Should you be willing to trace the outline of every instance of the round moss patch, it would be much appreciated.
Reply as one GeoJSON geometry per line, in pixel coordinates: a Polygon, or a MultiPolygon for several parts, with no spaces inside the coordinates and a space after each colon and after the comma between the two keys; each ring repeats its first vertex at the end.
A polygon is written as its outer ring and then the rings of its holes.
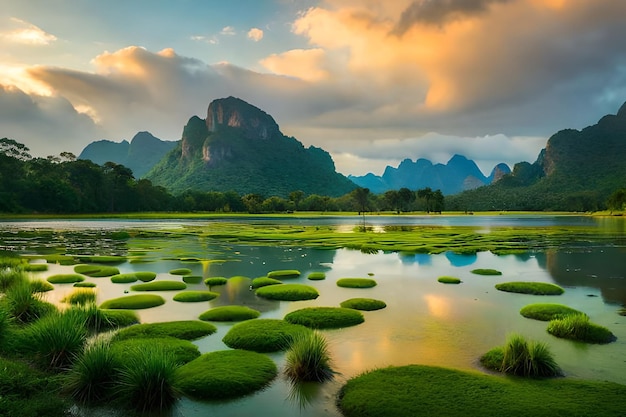
{"type": "Polygon", "coordinates": [[[166,302],[161,296],[149,294],[144,294],[140,295],[133,295],[116,298],[105,301],[99,307],[103,309],[128,309],[132,310],[137,309],[145,309],[162,305],[166,302]]]}
{"type": "Polygon", "coordinates": [[[38,263],[34,264],[25,264],[23,267],[24,271],[31,272],[40,272],[47,271],[48,269],[48,265],[44,263],[38,263]]]}
{"type": "Polygon", "coordinates": [[[132,338],[161,337],[170,337],[187,340],[194,340],[212,334],[218,329],[212,324],[196,320],[187,320],[185,321],[177,321],[140,324],[122,329],[116,334],[115,339],[120,340],[132,338]]]}
{"type": "Polygon", "coordinates": [[[362,323],[364,320],[363,314],[357,310],[349,308],[325,307],[310,307],[294,311],[285,315],[284,320],[290,323],[302,325],[314,329],[325,329],[340,328],[352,326],[362,323]]]}
{"type": "Polygon", "coordinates": [[[301,284],[283,284],[281,285],[273,285],[260,288],[256,290],[256,295],[268,299],[286,301],[294,301],[315,299],[319,296],[319,292],[313,287],[301,284]]]}
{"type": "Polygon", "coordinates": [[[583,314],[582,312],[567,306],[561,304],[549,303],[537,303],[535,304],[531,304],[524,307],[520,310],[520,314],[524,317],[542,321],[549,321],[555,318],[573,314],[583,314]]]}
{"type": "Polygon", "coordinates": [[[255,289],[260,288],[266,286],[272,285],[283,284],[283,282],[279,280],[272,278],[264,277],[260,277],[252,280],[251,288],[255,289]]]}
{"type": "Polygon", "coordinates": [[[338,280],[336,284],[340,287],[353,288],[369,288],[373,287],[377,285],[376,281],[374,279],[364,278],[343,278],[338,280]]]}
{"type": "Polygon", "coordinates": [[[136,284],[131,286],[131,290],[136,291],[168,291],[183,290],[187,288],[187,286],[185,283],[178,281],[172,281],[164,280],[162,281],[154,281],[146,283],[140,284],[136,284]]]}
{"type": "Polygon", "coordinates": [[[111,276],[110,280],[114,283],[132,283],[137,281],[138,280],[137,276],[133,273],[126,273],[122,274],[118,274],[111,276]]]}
{"type": "Polygon", "coordinates": [[[135,275],[138,279],[139,280],[143,282],[149,282],[155,279],[157,275],[155,272],[149,271],[138,271],[134,273],[135,275]]]}
{"type": "Polygon", "coordinates": [[[117,358],[117,362],[124,362],[129,352],[139,352],[148,350],[155,347],[171,354],[179,364],[185,364],[192,361],[201,355],[197,346],[190,341],[171,337],[160,336],[158,337],[146,337],[127,339],[114,339],[110,347],[111,351],[117,358]]]}
{"type": "Polygon", "coordinates": [[[169,271],[170,274],[175,275],[189,275],[193,272],[188,268],[176,268],[178,269],[173,269],[169,271]]]}
{"type": "Polygon", "coordinates": [[[460,284],[461,282],[462,281],[458,278],[449,276],[443,276],[438,278],[438,282],[446,284],[460,284]]]}
{"type": "Polygon", "coordinates": [[[198,284],[202,282],[202,277],[200,276],[191,275],[187,275],[182,277],[183,282],[187,283],[188,284],[198,284]]]}
{"type": "Polygon", "coordinates": [[[173,298],[174,301],[183,302],[199,302],[208,301],[213,299],[220,295],[219,293],[208,291],[203,291],[197,290],[199,291],[184,291],[176,294],[173,298]]]}
{"type": "Polygon", "coordinates": [[[372,311],[382,309],[386,307],[386,303],[380,300],[369,298],[354,298],[343,301],[339,304],[343,308],[348,308],[357,310],[368,311],[372,311]]]}
{"type": "Polygon", "coordinates": [[[480,268],[472,270],[471,271],[472,273],[480,275],[490,275],[495,276],[502,275],[502,272],[494,269],[480,268]]]}
{"type": "Polygon", "coordinates": [[[260,312],[246,306],[221,306],[206,311],[199,315],[199,319],[206,321],[242,321],[256,318],[260,316],[260,312]]]}
{"type": "Polygon", "coordinates": [[[98,286],[94,283],[92,282],[82,281],[84,282],[77,282],[72,285],[75,287],[81,287],[92,288],[98,286]]]}
{"type": "Polygon", "coordinates": [[[210,277],[206,279],[205,279],[204,283],[208,286],[212,286],[225,285],[228,281],[228,279],[224,277],[210,277]]]}
{"type": "Polygon", "coordinates": [[[276,376],[278,372],[276,366],[272,360],[266,356],[258,353],[242,350],[228,350],[208,353],[181,367],[177,373],[177,385],[184,394],[193,398],[205,400],[212,400],[241,397],[266,387],[276,376]]]}
{"type": "Polygon", "coordinates": [[[507,282],[503,283],[495,284],[495,288],[501,291],[507,292],[527,294],[538,295],[561,295],[565,290],[561,287],[555,284],[540,282],[507,282]]]}
{"type": "Polygon", "coordinates": [[[312,272],[308,275],[307,279],[310,280],[323,280],[326,278],[326,274],[323,272],[312,272]]]}
{"type": "Polygon", "coordinates": [[[296,270],[275,270],[275,271],[268,272],[267,277],[277,279],[285,279],[296,278],[300,276],[301,275],[300,271],[296,270]]]}
{"type": "Polygon", "coordinates": [[[249,350],[257,352],[274,352],[287,349],[294,337],[303,332],[309,332],[310,330],[303,326],[289,323],[283,320],[271,319],[256,319],[242,322],[234,325],[222,339],[225,344],[234,349],[240,349],[249,350]]]}
{"type": "Polygon", "coordinates": [[[84,281],[84,277],[78,274],[56,274],[58,275],[53,275],[47,278],[47,281],[52,284],[74,283],[84,281]]]}
{"type": "Polygon", "coordinates": [[[97,256],[82,256],[78,257],[81,261],[85,262],[98,263],[109,263],[107,264],[116,263],[122,263],[126,261],[126,257],[122,256],[110,255],[101,256],[95,255],[97,256]]]}
{"type": "Polygon", "coordinates": [[[83,264],[79,264],[74,267],[74,272],[92,277],[109,277],[120,273],[119,269],[115,267],[109,266],[95,265],[83,264]]]}

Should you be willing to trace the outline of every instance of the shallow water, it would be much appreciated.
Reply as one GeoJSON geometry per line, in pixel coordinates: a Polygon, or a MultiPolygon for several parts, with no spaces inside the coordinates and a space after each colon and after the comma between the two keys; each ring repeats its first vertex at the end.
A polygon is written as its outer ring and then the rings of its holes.
{"type": "MultiPolygon", "coordinates": [[[[395,253],[366,254],[352,250],[324,250],[245,245],[227,245],[190,236],[176,239],[133,239],[121,242],[100,242],[101,248],[141,255],[156,261],[147,263],[123,263],[117,266],[121,272],[149,270],[158,273],[157,279],[182,279],[168,273],[172,268],[189,267],[195,275],[232,277],[226,286],[211,287],[221,295],[208,303],[179,303],[172,300],[174,292],[159,292],[167,301],[164,306],[138,311],[143,322],[196,319],[201,312],[219,305],[247,305],[262,311],[262,318],[281,318],[289,312],[308,306],[336,306],[347,298],[364,297],[380,299],[387,303],[387,309],[365,313],[365,323],[350,328],[323,331],[329,342],[337,376],[334,381],[308,388],[309,402],[304,406],[290,394],[292,387],[280,376],[265,390],[238,400],[206,403],[182,399],[169,414],[173,416],[246,416],[260,413],[276,416],[340,416],[335,404],[336,393],[346,380],[367,370],[391,365],[424,364],[479,371],[478,358],[489,349],[503,344],[508,334],[515,332],[548,344],[568,377],[613,381],[626,384],[626,318],[616,313],[626,302],[626,248],[615,244],[592,246],[585,244],[519,255],[496,256],[488,251],[466,256],[451,253],[407,255],[395,253]],[[554,302],[564,304],[587,313],[593,322],[606,326],[617,336],[617,341],[606,345],[590,345],[554,338],[545,331],[547,323],[524,318],[518,312],[523,306],[536,302],[554,302]],[[277,269],[299,269],[303,276],[288,281],[309,284],[319,289],[320,297],[312,301],[282,302],[260,299],[249,289],[251,279],[277,269]],[[557,283],[567,290],[560,296],[537,296],[505,293],[495,290],[494,284],[508,281],[536,281],[557,283]],[[338,278],[369,276],[379,284],[371,289],[353,289],[336,287],[338,278]],[[480,276],[469,272],[476,268],[493,268],[503,272],[503,276],[480,276]],[[163,259],[183,255],[207,259],[215,262],[185,262],[163,259]],[[458,285],[438,284],[437,278],[444,275],[456,276],[464,282],[458,285]],[[307,281],[306,276],[313,271],[324,271],[327,277],[322,281],[307,281]]],[[[97,240],[98,230],[118,230],[127,227],[177,227],[183,223],[177,221],[141,222],[117,220],[113,223],[92,221],[82,225],[71,222],[73,231],[89,230],[89,239],[72,241],[72,233],[66,233],[60,241],[55,231],[48,239],[50,246],[83,245],[86,251],[99,245],[88,240],[97,240]]],[[[599,220],[587,217],[534,216],[522,219],[515,225],[593,225],[619,232],[624,228],[624,219],[599,220]]],[[[36,239],[24,240],[3,232],[0,247],[17,248],[26,253],[44,252],[51,249],[36,239]]],[[[86,278],[98,284],[98,302],[125,295],[131,284],[112,284],[108,278],[86,278]]],[[[203,353],[227,348],[221,341],[231,324],[217,324],[218,332],[195,342],[203,353]]],[[[482,227],[501,226],[500,219],[507,216],[458,216],[482,227]]],[[[35,221],[0,224],[0,231],[49,228],[35,221]]],[[[47,295],[49,301],[58,302],[73,289],[70,285],[56,285],[55,290],[47,295]]],[[[39,277],[74,271],[71,266],[51,265],[48,272],[33,274],[39,277]]],[[[69,230],[66,222],[55,222],[52,230],[69,230]]],[[[284,360],[282,353],[270,354],[280,368],[284,360]]],[[[420,217],[404,220],[408,225],[426,221],[420,217]]],[[[204,284],[195,284],[187,289],[205,289],[204,284]]],[[[342,217],[338,224],[350,224],[342,217]]],[[[378,225],[386,225],[389,219],[385,218],[378,225]]]]}

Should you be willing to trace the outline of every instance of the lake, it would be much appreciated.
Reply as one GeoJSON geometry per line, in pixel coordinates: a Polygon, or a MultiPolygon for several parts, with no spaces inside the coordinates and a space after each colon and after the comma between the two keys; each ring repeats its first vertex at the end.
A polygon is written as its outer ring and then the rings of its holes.
{"type": "MultiPolygon", "coordinates": [[[[503,344],[508,334],[515,332],[548,344],[567,377],[611,381],[626,384],[626,318],[617,314],[626,303],[626,247],[624,241],[626,221],[622,218],[599,218],[588,216],[499,215],[487,216],[367,216],[365,222],[375,230],[390,225],[423,225],[468,226],[484,229],[495,227],[546,227],[563,228],[583,226],[610,231],[621,238],[602,243],[578,242],[561,247],[500,256],[487,252],[465,255],[448,252],[437,254],[378,253],[370,254],[348,249],[317,249],[309,247],[238,244],[203,238],[194,234],[179,234],[174,238],[158,235],[112,241],[107,232],[125,230],[183,230],[187,227],[211,228],[214,222],[246,222],[263,225],[323,225],[350,230],[363,222],[362,217],[340,216],[296,217],[291,218],[255,217],[149,220],[54,220],[4,221],[0,223],[0,249],[17,251],[24,254],[74,253],[91,254],[121,254],[151,262],[127,262],[117,265],[121,272],[152,271],[158,274],[156,279],[181,280],[168,272],[175,268],[191,268],[193,275],[232,277],[225,286],[211,287],[221,295],[212,301],[199,303],[181,303],[171,300],[175,292],[159,292],[167,301],[163,306],[137,311],[143,322],[191,320],[211,307],[226,305],[247,305],[262,312],[261,318],[281,318],[291,311],[310,306],[337,306],[346,299],[357,297],[377,298],[388,303],[385,309],[364,313],[365,323],[349,328],[321,331],[329,341],[334,367],[338,374],[333,382],[308,386],[305,405],[293,397],[288,381],[281,375],[265,390],[237,400],[221,402],[200,402],[182,398],[166,416],[245,416],[259,414],[278,416],[341,416],[335,406],[335,396],[346,380],[368,370],[392,365],[425,364],[480,371],[479,357],[492,348],[503,344]],[[590,345],[555,338],[546,332],[547,323],[524,318],[518,312],[524,305],[537,302],[563,303],[588,314],[593,322],[609,328],[618,339],[606,345],[590,345]],[[298,269],[302,276],[288,281],[315,286],[321,295],[316,300],[291,302],[272,301],[256,297],[250,286],[251,279],[279,269],[298,269]],[[501,292],[493,288],[495,284],[508,281],[535,281],[555,283],[563,287],[566,293],[559,296],[535,296],[501,292]],[[371,277],[377,281],[377,287],[366,289],[339,288],[335,281],[347,277],[371,277]],[[477,268],[490,268],[502,271],[502,276],[481,276],[469,272],[477,268]],[[445,275],[461,278],[461,285],[448,285],[437,282],[437,278],[445,275]],[[313,271],[325,272],[326,280],[309,282],[307,275],[313,271]],[[206,261],[186,263],[175,258],[195,257],[206,261]]],[[[97,284],[98,303],[110,298],[123,296],[132,284],[112,284],[108,278],[86,278],[97,284]]],[[[227,348],[221,340],[232,324],[217,324],[218,332],[195,342],[203,353],[227,348]]],[[[57,303],[74,288],[69,284],[61,284],[46,295],[48,301],[57,303]]],[[[54,264],[45,272],[32,273],[36,277],[73,272],[73,267],[54,264]]],[[[281,369],[284,362],[284,353],[269,354],[281,369]]],[[[193,284],[187,289],[207,289],[203,284],[193,284]]],[[[111,410],[99,410],[99,415],[116,415],[111,410]]]]}

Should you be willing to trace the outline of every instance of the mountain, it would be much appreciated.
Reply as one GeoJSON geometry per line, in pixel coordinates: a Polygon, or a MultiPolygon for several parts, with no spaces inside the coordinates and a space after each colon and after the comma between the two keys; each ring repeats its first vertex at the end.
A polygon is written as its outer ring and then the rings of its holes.
{"type": "Polygon", "coordinates": [[[204,191],[235,191],[241,194],[255,193],[264,196],[275,196],[286,197],[291,191],[300,190],[307,194],[339,196],[351,191],[357,186],[344,176],[336,172],[333,160],[325,150],[311,146],[306,148],[295,138],[283,135],[274,119],[262,110],[235,97],[229,97],[212,101],[208,108],[206,120],[195,116],[191,117],[183,130],[181,141],[145,176],[155,184],[163,186],[173,193],[179,193],[189,189],[204,191]]]}
{"type": "Polygon", "coordinates": [[[115,142],[104,140],[93,142],[86,146],[78,157],[80,159],[90,160],[98,165],[102,165],[107,162],[114,162],[125,166],[131,169],[135,178],[142,178],[156,163],[162,159],[165,154],[176,146],[176,142],[160,140],[148,132],[139,132],[133,138],[130,143],[125,140],[121,142],[115,142]]]}
{"type": "Polygon", "coordinates": [[[492,185],[458,195],[446,202],[448,209],[494,210],[556,210],[587,211],[596,210],[604,207],[609,196],[615,191],[626,186],[626,106],[625,102],[616,114],[602,117],[597,124],[585,128],[581,130],[569,129],[562,130],[552,135],[534,163],[522,162],[515,165],[512,172],[503,176],[492,185]]]}
{"type": "Polygon", "coordinates": [[[409,159],[403,160],[396,169],[388,165],[381,177],[370,173],[364,176],[348,176],[351,180],[359,186],[368,188],[375,193],[380,193],[392,189],[396,190],[404,187],[414,190],[429,187],[433,189],[440,189],[444,195],[448,195],[475,188],[491,183],[494,179],[498,179],[503,175],[510,172],[510,168],[505,164],[501,163],[496,166],[489,177],[485,177],[476,164],[462,155],[455,155],[445,164],[434,164],[429,160],[421,158],[414,162],[409,159]]]}

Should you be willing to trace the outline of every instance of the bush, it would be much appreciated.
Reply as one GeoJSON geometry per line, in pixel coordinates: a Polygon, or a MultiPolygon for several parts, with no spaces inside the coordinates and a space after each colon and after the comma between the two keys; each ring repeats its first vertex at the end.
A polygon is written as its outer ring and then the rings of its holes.
{"type": "Polygon", "coordinates": [[[368,311],[372,311],[382,309],[386,307],[386,303],[380,300],[368,298],[354,298],[343,301],[339,304],[343,308],[348,308],[357,310],[368,311]]]}
{"type": "Polygon", "coordinates": [[[343,278],[338,280],[336,284],[340,287],[353,288],[370,288],[376,286],[377,284],[375,280],[367,278],[343,278]]]}
{"type": "Polygon", "coordinates": [[[270,271],[267,275],[268,278],[281,279],[285,279],[296,278],[300,276],[301,275],[300,271],[296,270],[276,270],[274,271],[270,271]]]}
{"type": "Polygon", "coordinates": [[[534,304],[531,304],[524,307],[520,310],[520,314],[524,317],[542,321],[549,321],[557,317],[573,314],[583,314],[579,311],[561,304],[545,303],[538,303],[534,304]]]}
{"type": "Polygon", "coordinates": [[[260,277],[252,280],[251,286],[254,290],[255,289],[271,285],[283,284],[283,282],[279,280],[272,278],[264,277],[260,277]]]}
{"type": "Polygon", "coordinates": [[[462,282],[459,278],[447,276],[442,276],[438,278],[438,282],[446,284],[459,284],[462,282]]]}
{"type": "Polygon", "coordinates": [[[326,329],[347,327],[359,324],[363,322],[364,318],[362,313],[356,310],[348,308],[326,307],[310,307],[294,311],[287,314],[283,319],[289,323],[302,325],[314,329],[326,329]]]}
{"type": "Polygon", "coordinates": [[[73,283],[84,281],[84,277],[78,274],[56,274],[58,275],[53,275],[47,278],[48,283],[56,284],[73,283]]]}
{"type": "Polygon", "coordinates": [[[326,278],[326,274],[323,272],[312,272],[308,275],[307,279],[310,280],[323,280],[326,278]]]}
{"type": "Polygon", "coordinates": [[[187,320],[185,321],[177,321],[140,324],[122,329],[115,335],[115,340],[123,340],[131,338],[143,338],[170,337],[187,340],[195,340],[211,334],[217,331],[217,328],[211,324],[195,320],[187,320]]]}
{"type": "Polygon", "coordinates": [[[319,332],[313,332],[300,334],[294,337],[285,357],[286,361],[284,372],[289,379],[294,382],[304,382],[308,381],[323,382],[332,379],[334,375],[334,371],[332,370],[330,356],[327,341],[319,332]]]}
{"type": "Polygon", "coordinates": [[[609,329],[591,322],[590,323],[589,317],[583,314],[571,314],[563,317],[552,319],[548,325],[547,330],[549,333],[557,337],[575,340],[590,343],[605,344],[614,341],[615,337],[609,329]]]}
{"type": "Polygon", "coordinates": [[[64,390],[74,399],[82,403],[94,403],[103,401],[109,397],[114,386],[117,375],[116,363],[108,341],[102,339],[98,339],[84,349],[82,353],[77,358],[67,376],[64,386],[64,390]]]}
{"type": "Polygon", "coordinates": [[[210,277],[206,279],[205,279],[204,283],[208,286],[213,286],[224,285],[228,282],[227,278],[223,277],[210,277]]]}
{"type": "Polygon", "coordinates": [[[256,295],[265,298],[275,300],[289,301],[308,300],[317,298],[319,296],[319,292],[315,288],[301,284],[284,284],[280,285],[273,285],[260,288],[256,290],[256,295]]]}
{"type": "Polygon", "coordinates": [[[183,302],[198,302],[209,301],[219,296],[219,293],[208,291],[184,291],[176,294],[173,298],[174,301],[183,302]]]}
{"type": "Polygon", "coordinates": [[[165,301],[162,296],[147,294],[140,295],[133,295],[110,299],[104,302],[100,306],[101,309],[128,309],[132,310],[137,309],[145,309],[163,305],[165,301]]]}
{"type": "Polygon", "coordinates": [[[206,311],[200,314],[199,319],[205,321],[240,321],[254,319],[260,316],[260,312],[251,308],[244,306],[221,306],[206,311]]]}
{"type": "Polygon", "coordinates": [[[494,269],[490,269],[480,268],[479,269],[475,269],[471,271],[472,273],[480,275],[491,275],[493,276],[502,275],[502,272],[494,269]]]}
{"type": "Polygon", "coordinates": [[[495,284],[495,288],[501,291],[507,292],[538,295],[559,295],[565,292],[563,288],[555,284],[539,282],[508,282],[504,283],[495,284]]]}
{"type": "Polygon", "coordinates": [[[172,291],[183,290],[187,288],[187,286],[184,282],[163,280],[164,281],[154,281],[146,283],[140,284],[136,284],[131,286],[131,290],[136,291],[172,291]]]}
{"type": "Polygon", "coordinates": [[[293,339],[297,334],[311,331],[303,326],[292,324],[282,320],[270,319],[256,319],[242,322],[234,325],[222,339],[227,346],[236,349],[240,349],[249,350],[257,352],[274,352],[287,349],[293,339]]]}
{"type": "Polygon", "coordinates": [[[514,375],[530,377],[551,377],[561,375],[561,371],[547,345],[544,343],[532,341],[528,341],[522,336],[517,334],[513,334],[508,337],[505,346],[493,349],[482,357],[481,361],[486,367],[501,372],[514,375]]]}

